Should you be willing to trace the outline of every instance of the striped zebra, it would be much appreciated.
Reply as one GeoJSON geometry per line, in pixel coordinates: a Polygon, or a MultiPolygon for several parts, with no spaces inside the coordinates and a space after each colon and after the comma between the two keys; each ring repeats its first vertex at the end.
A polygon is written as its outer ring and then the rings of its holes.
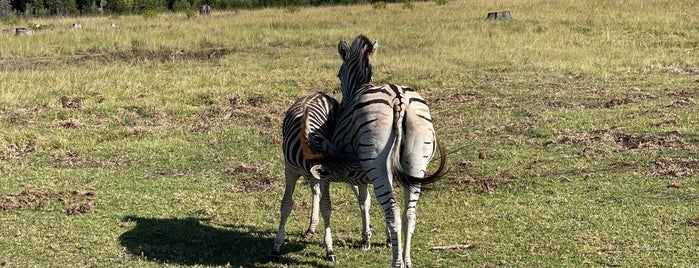
{"type": "MultiPolygon", "coordinates": [[[[318,224],[319,206],[323,217],[325,226],[324,243],[326,247],[326,258],[332,261],[337,260],[332,248],[332,239],[330,224],[331,203],[329,197],[329,186],[327,180],[321,180],[318,174],[311,172],[311,162],[303,158],[301,142],[310,145],[304,148],[319,152],[329,152],[333,155],[331,139],[335,124],[335,118],[339,112],[339,104],[335,99],[323,93],[315,93],[294,102],[287,112],[282,126],[283,136],[282,148],[285,161],[285,190],[280,209],[280,225],[275,239],[272,257],[280,257],[280,249],[284,240],[284,231],[286,222],[292,210],[293,204],[292,196],[298,179],[303,176],[308,179],[312,194],[312,207],[309,226],[305,235],[309,237],[313,235],[318,224]]],[[[368,238],[373,230],[369,225],[369,199],[366,184],[364,187],[352,186],[355,194],[360,202],[360,209],[363,220],[363,237],[362,248],[368,249],[369,245],[368,238]]]]}
{"type": "Polygon", "coordinates": [[[421,185],[434,182],[445,174],[446,155],[442,147],[438,145],[427,102],[412,88],[391,84],[378,86],[360,81],[362,77],[371,76],[371,66],[368,58],[376,51],[377,45],[361,34],[354,41],[350,47],[342,40],[338,45],[338,50],[343,62],[339,74],[343,96],[340,115],[333,133],[333,149],[324,154],[314,152],[309,141],[301,142],[304,158],[315,164],[311,169],[314,175],[332,182],[339,181],[358,185],[372,183],[377,200],[384,210],[386,225],[389,230],[393,257],[392,267],[411,267],[410,246],[416,222],[416,207],[420,193],[421,185]],[[404,213],[401,218],[400,209],[394,197],[393,178],[398,180],[403,188],[404,198],[404,213]],[[434,174],[426,174],[427,165],[438,150],[440,154],[439,167],[434,174]]]}

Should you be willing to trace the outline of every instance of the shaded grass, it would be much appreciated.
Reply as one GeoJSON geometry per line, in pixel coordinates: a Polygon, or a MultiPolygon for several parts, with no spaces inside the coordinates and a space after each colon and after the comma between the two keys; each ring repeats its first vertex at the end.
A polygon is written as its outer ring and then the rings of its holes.
{"type": "MultiPolygon", "coordinates": [[[[429,186],[421,199],[413,248],[416,266],[458,267],[463,266],[691,266],[697,261],[696,226],[687,221],[698,217],[697,180],[699,137],[697,130],[697,21],[688,12],[697,6],[693,1],[566,1],[450,2],[445,5],[418,3],[410,10],[392,4],[382,11],[367,6],[307,8],[291,13],[279,9],[218,13],[211,17],[188,20],[177,14],[158,17],[81,18],[83,31],[67,30],[72,18],[48,18],[57,27],[30,38],[0,37],[0,58],[0,198],[16,197],[29,189],[48,197],[44,204],[0,210],[0,265],[13,267],[106,265],[111,266],[326,266],[320,237],[303,240],[310,203],[305,184],[299,183],[281,262],[269,262],[265,255],[271,250],[283,184],[283,166],[280,149],[282,115],[293,100],[316,90],[338,95],[336,42],[363,33],[379,41],[379,53],[374,57],[376,83],[393,82],[415,87],[430,103],[439,137],[448,148],[451,173],[442,182],[429,186]],[[63,193],[92,192],[90,210],[69,214],[71,208],[86,201],[59,201],[63,193]],[[512,9],[515,21],[485,22],[487,10],[512,9]],[[431,251],[432,245],[475,244],[470,250],[431,251]],[[116,20],[118,30],[108,28],[109,20],[116,20]]],[[[333,185],[333,226],[338,264],[330,266],[381,267],[389,264],[390,248],[382,246],[383,234],[376,234],[371,251],[357,251],[361,230],[354,198],[344,185],[333,185]]],[[[377,231],[383,228],[381,211],[375,204],[371,213],[377,231]]]]}

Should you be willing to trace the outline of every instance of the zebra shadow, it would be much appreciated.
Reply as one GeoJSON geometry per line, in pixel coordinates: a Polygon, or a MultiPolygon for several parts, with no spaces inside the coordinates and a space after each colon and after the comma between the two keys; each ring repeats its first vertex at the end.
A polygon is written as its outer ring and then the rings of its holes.
{"type": "MultiPolygon", "coordinates": [[[[165,264],[208,266],[219,266],[248,267],[271,266],[281,263],[293,266],[298,265],[317,267],[328,266],[319,257],[317,262],[304,262],[283,257],[272,261],[268,255],[272,248],[273,240],[267,237],[272,231],[259,229],[253,226],[235,225],[226,226],[226,228],[216,228],[201,223],[206,220],[195,218],[173,218],[167,219],[126,216],[123,221],[136,223],[135,227],[125,232],[119,237],[121,245],[131,254],[137,257],[145,258],[149,261],[165,264]]],[[[284,252],[297,252],[302,250],[309,244],[304,242],[296,242],[285,245],[284,252]]]]}

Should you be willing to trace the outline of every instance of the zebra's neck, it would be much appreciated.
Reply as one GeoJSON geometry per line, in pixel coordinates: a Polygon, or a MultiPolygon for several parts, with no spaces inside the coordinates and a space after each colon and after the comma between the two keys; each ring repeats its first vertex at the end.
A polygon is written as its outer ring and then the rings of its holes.
{"type": "Polygon", "coordinates": [[[342,107],[346,107],[348,103],[350,103],[355,96],[356,96],[358,92],[366,88],[369,88],[374,87],[374,83],[369,82],[369,83],[356,84],[356,85],[345,87],[342,88],[342,98],[341,103],[340,103],[342,107]]]}

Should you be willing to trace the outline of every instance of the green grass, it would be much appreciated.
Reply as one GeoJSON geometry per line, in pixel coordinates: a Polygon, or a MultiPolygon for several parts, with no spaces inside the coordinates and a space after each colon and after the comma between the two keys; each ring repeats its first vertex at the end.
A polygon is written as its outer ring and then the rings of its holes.
{"type": "MultiPolygon", "coordinates": [[[[699,119],[696,114],[699,91],[699,23],[693,14],[695,1],[450,1],[443,4],[415,2],[411,9],[395,3],[378,10],[369,5],[225,12],[189,19],[182,14],[166,14],[150,19],[140,16],[79,18],[84,30],[70,30],[71,18],[31,19],[5,28],[34,24],[55,25],[30,37],[0,36],[0,206],[0,267],[145,266],[293,266],[384,267],[390,264],[390,248],[381,246],[384,234],[375,235],[373,248],[365,253],[356,247],[360,239],[360,219],[355,199],[345,185],[333,185],[333,227],[338,264],[325,263],[321,237],[302,239],[308,219],[310,195],[305,184],[299,183],[281,262],[269,262],[265,256],[271,249],[283,187],[283,164],[280,147],[282,114],[296,98],[320,90],[339,97],[337,42],[363,33],[380,43],[374,62],[376,83],[396,83],[415,87],[430,103],[438,135],[449,152],[449,176],[425,190],[418,207],[418,224],[413,243],[413,261],[417,267],[654,266],[692,266],[699,261],[698,227],[690,222],[699,217],[699,119]],[[511,10],[514,21],[485,21],[488,10],[511,10]],[[434,251],[430,247],[458,244],[475,244],[471,249],[434,251]],[[111,20],[120,27],[111,30],[111,20]]],[[[377,230],[383,229],[383,215],[375,203],[371,213],[377,230]]]]}

